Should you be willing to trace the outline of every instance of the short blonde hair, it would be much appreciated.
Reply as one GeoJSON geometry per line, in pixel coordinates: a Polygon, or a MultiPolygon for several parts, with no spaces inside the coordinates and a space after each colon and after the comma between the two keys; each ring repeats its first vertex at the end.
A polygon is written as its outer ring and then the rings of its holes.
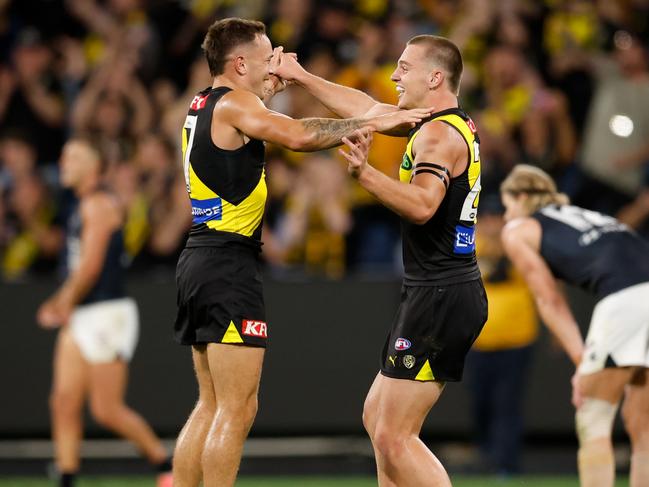
{"type": "Polygon", "coordinates": [[[553,179],[545,171],[533,166],[524,164],[520,164],[515,166],[505,180],[501,183],[500,190],[501,194],[506,193],[516,196],[526,193],[527,197],[524,206],[530,215],[541,208],[551,204],[560,205],[566,205],[570,203],[568,196],[559,192],[553,179]]]}

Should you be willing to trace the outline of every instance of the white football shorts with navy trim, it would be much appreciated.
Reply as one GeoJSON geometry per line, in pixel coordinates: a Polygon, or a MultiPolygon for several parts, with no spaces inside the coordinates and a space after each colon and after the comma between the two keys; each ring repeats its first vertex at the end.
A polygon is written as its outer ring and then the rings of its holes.
{"type": "Polygon", "coordinates": [[[589,374],[597,372],[605,368],[634,366],[649,367],[649,282],[632,286],[609,295],[597,303],[594,309],[587,337],[583,358],[578,370],[580,374],[589,374]]]}
{"type": "Polygon", "coordinates": [[[77,307],[70,318],[70,329],[72,337],[80,349],[83,357],[90,363],[105,363],[117,360],[130,361],[136,348],[139,332],[139,316],[136,302],[131,297],[102,301],[77,307]]]}

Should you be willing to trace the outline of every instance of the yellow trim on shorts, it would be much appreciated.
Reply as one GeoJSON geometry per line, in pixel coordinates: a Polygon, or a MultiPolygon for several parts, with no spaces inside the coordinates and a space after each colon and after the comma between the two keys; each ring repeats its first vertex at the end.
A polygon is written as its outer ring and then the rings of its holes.
{"type": "Polygon", "coordinates": [[[415,380],[420,381],[431,381],[435,380],[435,378],[430,365],[428,358],[415,378],[415,380]]]}
{"type": "Polygon", "coordinates": [[[244,342],[234,324],[231,320],[229,326],[220,343],[244,343],[244,342]]]}

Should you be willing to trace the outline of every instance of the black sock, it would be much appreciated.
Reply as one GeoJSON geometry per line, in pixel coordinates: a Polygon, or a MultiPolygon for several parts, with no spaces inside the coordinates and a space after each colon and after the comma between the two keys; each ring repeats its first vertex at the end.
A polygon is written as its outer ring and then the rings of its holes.
{"type": "Polygon", "coordinates": [[[172,471],[172,461],[171,456],[163,461],[155,465],[156,471],[159,473],[164,473],[172,471]]]}
{"type": "Polygon", "coordinates": [[[59,479],[59,486],[62,487],[73,487],[75,483],[76,475],[76,473],[61,473],[59,479]]]}

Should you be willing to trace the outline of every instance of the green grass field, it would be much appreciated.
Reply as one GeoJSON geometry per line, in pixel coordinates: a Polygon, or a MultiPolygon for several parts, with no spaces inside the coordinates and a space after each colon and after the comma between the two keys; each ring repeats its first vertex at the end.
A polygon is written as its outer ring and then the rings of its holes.
{"type": "MultiPolygon", "coordinates": [[[[362,477],[245,477],[237,482],[236,487],[376,487],[376,480],[362,477]]],[[[504,480],[486,477],[453,476],[452,480],[455,487],[578,487],[577,477],[520,477],[504,480]]],[[[154,483],[151,478],[137,477],[92,477],[83,479],[78,483],[78,487],[153,487],[154,483]]],[[[53,482],[42,479],[20,478],[0,478],[0,487],[51,487],[53,482]]],[[[629,482],[625,479],[617,482],[615,487],[627,487],[629,482]]]]}

